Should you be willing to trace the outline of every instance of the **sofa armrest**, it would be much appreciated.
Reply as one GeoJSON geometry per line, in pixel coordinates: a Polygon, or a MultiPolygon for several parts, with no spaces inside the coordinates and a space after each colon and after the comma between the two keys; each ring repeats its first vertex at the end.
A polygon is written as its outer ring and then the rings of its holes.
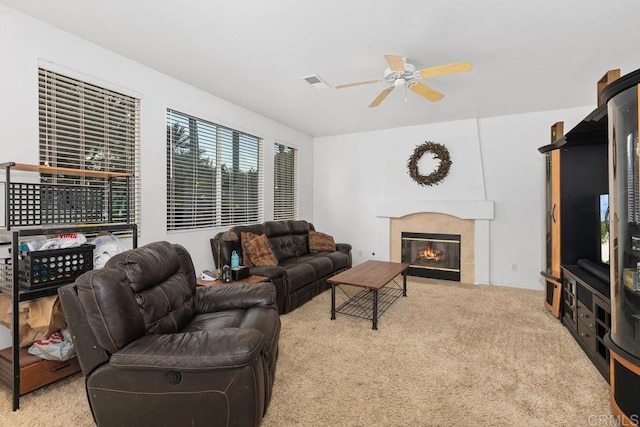
{"type": "Polygon", "coordinates": [[[224,328],[213,331],[201,331],[171,334],[157,334],[147,335],[136,340],[120,350],[112,354],[110,361],[111,366],[122,368],[150,370],[148,369],[167,370],[205,370],[236,367],[247,365],[257,358],[264,347],[264,334],[256,329],[224,328]]]}
{"type": "Polygon", "coordinates": [[[208,313],[232,309],[247,309],[256,306],[276,308],[276,290],[273,284],[269,283],[263,284],[234,284],[214,286],[201,286],[196,288],[196,314],[208,313]]]}
{"type": "Polygon", "coordinates": [[[346,253],[347,253],[351,252],[352,248],[352,245],[348,243],[336,243],[336,250],[346,253]]]}
{"type": "Polygon", "coordinates": [[[336,250],[340,251],[348,255],[348,267],[351,268],[352,266],[352,245],[348,243],[336,243],[336,250]]]}
{"type": "Polygon", "coordinates": [[[268,277],[270,279],[276,279],[284,277],[287,277],[287,272],[285,268],[278,266],[256,266],[250,268],[250,274],[268,277]]]}
{"type": "Polygon", "coordinates": [[[290,305],[290,284],[288,274],[286,269],[280,266],[259,266],[250,268],[250,274],[268,277],[276,289],[277,311],[282,314],[287,312],[290,305]]]}

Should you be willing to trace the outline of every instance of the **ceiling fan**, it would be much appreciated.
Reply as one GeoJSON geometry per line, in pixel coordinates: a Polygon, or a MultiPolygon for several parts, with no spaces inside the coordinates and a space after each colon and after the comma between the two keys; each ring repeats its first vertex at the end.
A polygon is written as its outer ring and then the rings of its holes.
{"type": "Polygon", "coordinates": [[[336,86],[337,89],[382,82],[386,82],[391,85],[381,91],[378,95],[369,105],[370,108],[378,106],[396,87],[405,87],[433,102],[439,101],[444,95],[436,90],[418,81],[420,79],[470,71],[472,70],[472,64],[468,62],[459,62],[416,70],[416,67],[400,55],[384,55],[385,59],[390,67],[385,70],[383,80],[368,80],[344,84],[336,86]]]}

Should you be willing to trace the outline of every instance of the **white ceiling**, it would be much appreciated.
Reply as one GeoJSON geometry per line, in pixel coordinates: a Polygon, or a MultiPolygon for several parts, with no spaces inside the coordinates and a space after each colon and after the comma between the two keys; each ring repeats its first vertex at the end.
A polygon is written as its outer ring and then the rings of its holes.
{"type": "Polygon", "coordinates": [[[596,106],[596,81],[609,69],[620,68],[623,75],[640,67],[640,0],[406,0],[399,2],[372,0],[173,0],[0,0],[0,2],[213,94],[315,137],[420,124],[592,105],[596,106]],[[383,54],[401,54],[419,68],[469,60],[475,66],[472,72],[427,79],[426,83],[445,94],[444,99],[434,104],[409,91],[396,90],[377,108],[366,107],[385,86],[381,83],[342,89],[316,90],[300,77],[318,73],[331,86],[354,81],[381,78],[386,66],[383,54]]]}

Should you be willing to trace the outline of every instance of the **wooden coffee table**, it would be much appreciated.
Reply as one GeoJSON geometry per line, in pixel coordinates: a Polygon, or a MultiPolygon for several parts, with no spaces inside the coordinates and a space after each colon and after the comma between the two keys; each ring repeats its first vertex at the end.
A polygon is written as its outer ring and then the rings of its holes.
{"type": "Polygon", "coordinates": [[[377,330],[378,317],[402,295],[406,298],[406,271],[410,264],[369,260],[334,276],[326,281],[331,284],[331,320],[335,320],[335,314],[339,313],[372,320],[372,329],[377,330]],[[352,297],[341,289],[349,299],[336,308],[335,294],[336,286],[345,285],[364,288],[352,297]],[[394,280],[401,273],[403,277],[403,285],[402,287],[394,280]],[[386,285],[393,281],[396,287],[386,287],[386,285]]]}

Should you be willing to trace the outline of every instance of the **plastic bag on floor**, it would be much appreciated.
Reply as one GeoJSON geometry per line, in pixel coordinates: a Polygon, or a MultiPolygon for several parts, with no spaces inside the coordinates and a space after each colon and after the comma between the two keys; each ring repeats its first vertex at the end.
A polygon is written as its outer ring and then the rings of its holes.
{"type": "Polygon", "coordinates": [[[75,350],[68,328],[60,331],[55,332],[45,339],[37,341],[28,349],[28,353],[37,357],[48,360],[62,361],[70,359],[74,354],[75,350]]]}

